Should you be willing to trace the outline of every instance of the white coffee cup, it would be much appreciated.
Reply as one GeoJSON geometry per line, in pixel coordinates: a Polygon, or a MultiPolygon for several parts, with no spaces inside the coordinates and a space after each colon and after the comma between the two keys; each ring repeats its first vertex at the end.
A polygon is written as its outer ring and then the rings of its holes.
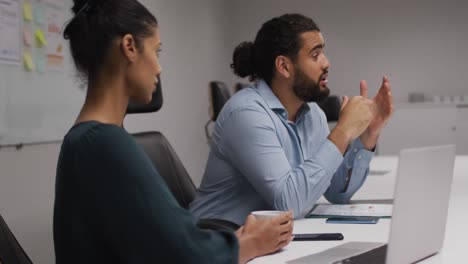
{"type": "Polygon", "coordinates": [[[287,212],[282,211],[272,210],[271,210],[265,210],[261,211],[254,211],[250,213],[255,216],[257,220],[264,219],[274,217],[281,215],[287,212]]]}

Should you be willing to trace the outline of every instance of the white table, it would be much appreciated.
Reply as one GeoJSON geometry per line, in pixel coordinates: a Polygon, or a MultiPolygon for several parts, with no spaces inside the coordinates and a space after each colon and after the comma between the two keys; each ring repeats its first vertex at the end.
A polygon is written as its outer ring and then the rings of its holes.
{"type": "MultiPolygon", "coordinates": [[[[319,252],[346,242],[355,241],[382,242],[387,242],[389,233],[391,219],[380,219],[379,223],[375,225],[356,225],[326,224],[324,219],[301,219],[295,221],[294,233],[329,233],[339,232],[343,234],[345,239],[342,241],[312,241],[298,242],[294,241],[280,252],[266,256],[257,258],[249,263],[284,263],[287,261],[319,252]]],[[[457,156],[454,171],[454,177],[452,187],[444,245],[441,253],[422,262],[426,264],[445,263],[467,263],[468,253],[468,156],[457,156]]],[[[353,198],[353,200],[366,199],[392,199],[397,167],[398,158],[394,156],[376,156],[371,163],[371,174],[364,185],[353,198]],[[372,171],[381,171],[384,170],[391,171],[384,175],[372,175],[372,171]]],[[[321,200],[318,202],[323,202],[326,200],[321,200]]]]}

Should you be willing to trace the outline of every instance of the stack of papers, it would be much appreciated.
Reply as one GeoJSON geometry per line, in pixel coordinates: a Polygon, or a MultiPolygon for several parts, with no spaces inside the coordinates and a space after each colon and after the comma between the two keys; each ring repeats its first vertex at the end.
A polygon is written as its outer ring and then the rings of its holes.
{"type": "Polygon", "coordinates": [[[358,216],[368,216],[381,217],[386,218],[391,217],[393,208],[392,204],[335,204],[317,204],[306,217],[309,218],[325,218],[337,216],[351,216],[349,217],[358,216]]]}

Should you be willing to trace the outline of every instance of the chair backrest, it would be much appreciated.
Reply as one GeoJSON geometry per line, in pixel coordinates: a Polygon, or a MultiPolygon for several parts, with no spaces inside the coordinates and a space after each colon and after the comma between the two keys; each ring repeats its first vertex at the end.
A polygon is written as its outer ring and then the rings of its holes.
{"type": "Polygon", "coordinates": [[[215,122],[221,110],[224,105],[229,99],[231,96],[231,94],[227,86],[224,82],[218,81],[211,81],[209,84],[209,91],[211,102],[211,121],[215,122]]]}
{"type": "Polygon", "coordinates": [[[339,98],[336,96],[332,95],[317,103],[319,106],[324,112],[327,118],[327,121],[330,122],[338,121],[340,111],[341,107],[341,102],[339,98]]]}
{"type": "Polygon", "coordinates": [[[244,88],[249,86],[249,84],[238,82],[236,84],[235,82],[234,88],[234,92],[237,92],[243,89],[244,88]]]}
{"type": "Polygon", "coordinates": [[[18,242],[6,223],[0,214],[0,264],[32,264],[32,262],[18,242]]]}
{"type": "MultiPolygon", "coordinates": [[[[161,132],[154,131],[149,132],[142,132],[132,134],[136,141],[144,150],[161,176],[167,184],[171,192],[178,202],[183,208],[188,209],[190,204],[195,197],[196,192],[196,188],[182,163],[168,141],[161,132]]],[[[157,89],[153,95],[152,102],[146,105],[134,103],[128,104],[127,113],[146,113],[158,111],[162,106],[162,98],[161,83],[159,80],[157,89]]],[[[240,227],[236,224],[226,220],[214,219],[202,219],[196,224],[201,228],[206,229],[235,231],[240,227]]]]}
{"type": "Polygon", "coordinates": [[[158,81],[156,87],[156,89],[153,94],[151,102],[147,104],[143,104],[135,102],[131,99],[127,107],[126,113],[129,114],[140,113],[144,113],[157,112],[162,107],[163,103],[163,99],[161,85],[161,81],[160,76],[157,77],[158,81]]]}
{"type": "MultiPolygon", "coordinates": [[[[192,200],[194,199],[196,189],[188,173],[175,152],[163,134],[157,131],[151,131],[149,132],[142,132],[132,134],[136,141],[144,150],[161,176],[163,177],[172,193],[182,207],[187,208],[192,200]]],[[[148,104],[141,104],[133,102],[130,102],[127,108],[127,114],[146,113],[156,112],[161,108],[163,103],[161,83],[159,76],[158,80],[157,88],[153,95],[152,101],[148,104]]]]}
{"type": "Polygon", "coordinates": [[[151,132],[144,132],[132,134],[137,142],[144,150],[151,160],[161,176],[163,177],[172,193],[182,207],[188,209],[189,205],[193,200],[196,192],[196,188],[182,163],[168,141],[161,132],[153,131],[151,132]]]}

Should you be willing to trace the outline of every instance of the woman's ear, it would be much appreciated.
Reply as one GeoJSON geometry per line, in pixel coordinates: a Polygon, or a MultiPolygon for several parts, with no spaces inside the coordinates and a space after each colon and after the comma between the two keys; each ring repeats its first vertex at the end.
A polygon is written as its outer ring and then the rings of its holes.
{"type": "Polygon", "coordinates": [[[124,56],[129,62],[133,62],[135,61],[138,54],[138,51],[136,45],[135,40],[131,34],[127,34],[122,37],[122,40],[120,44],[120,48],[124,56]]]}
{"type": "Polygon", "coordinates": [[[275,60],[275,68],[279,75],[286,79],[291,77],[293,68],[291,61],[288,57],[281,55],[279,56],[277,56],[275,60]]]}

